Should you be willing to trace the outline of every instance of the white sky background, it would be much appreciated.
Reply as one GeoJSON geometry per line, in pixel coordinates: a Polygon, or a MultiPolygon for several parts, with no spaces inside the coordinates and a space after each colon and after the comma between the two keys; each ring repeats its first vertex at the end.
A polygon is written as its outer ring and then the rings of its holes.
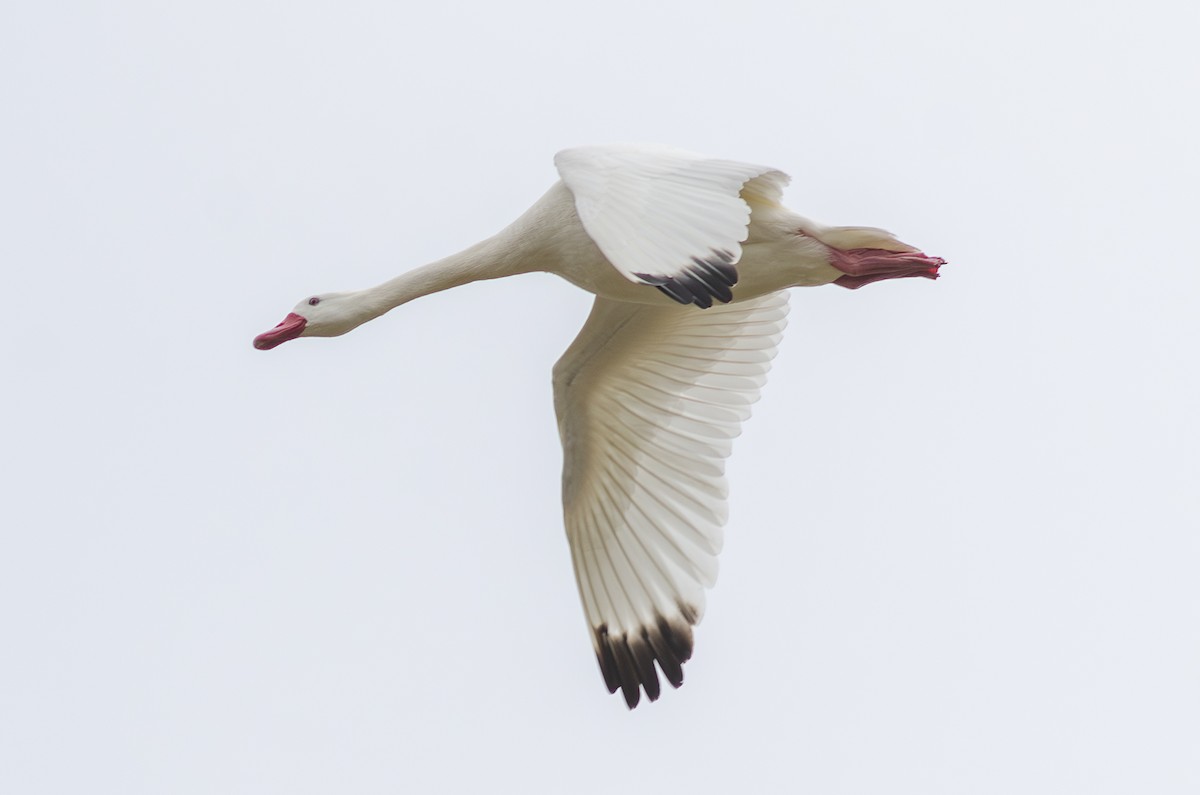
{"type": "Polygon", "coordinates": [[[3,524],[0,546],[0,791],[15,793],[641,792],[1000,793],[1200,792],[1200,639],[1196,215],[1200,204],[1195,4],[671,2],[513,3],[4,4],[0,9],[0,260],[4,271],[3,524]],[[789,206],[828,223],[881,225],[950,262],[940,279],[794,291],[790,329],[766,392],[730,462],[733,515],[685,687],[631,713],[605,692],[579,606],[559,514],[559,458],[549,369],[581,325],[591,298],[551,275],[471,285],[416,302],[341,339],[297,341],[263,354],[249,344],[309,293],[363,287],[467,246],[511,222],[555,180],[551,155],[564,146],[627,140],[656,141],[790,171],[789,206]]]}

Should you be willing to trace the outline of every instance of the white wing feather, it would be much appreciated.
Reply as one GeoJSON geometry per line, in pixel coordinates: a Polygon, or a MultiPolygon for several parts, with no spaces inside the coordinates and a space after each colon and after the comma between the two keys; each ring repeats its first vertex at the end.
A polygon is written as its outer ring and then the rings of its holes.
{"type": "Polygon", "coordinates": [[[759,394],[786,323],[787,295],[782,292],[701,312],[678,307],[633,305],[597,298],[586,324],[554,370],[555,403],[564,449],[563,495],[565,523],[581,596],[600,666],[611,693],[621,688],[630,707],[639,701],[639,685],[653,701],[661,693],[654,661],[674,687],[682,683],[682,663],[692,655],[692,629],[704,610],[704,588],[714,584],[726,513],[725,458],[759,394]]]}
{"type": "Polygon", "coordinates": [[[588,146],[558,152],[554,161],[563,180],[574,196],[576,209],[585,230],[616,269],[630,281],[657,286],[679,302],[711,306],[714,298],[724,302],[731,300],[729,288],[738,280],[735,266],[741,255],[741,242],[746,239],[751,209],[741,194],[744,188],[763,201],[778,202],[789,177],[770,167],[710,158],[671,148],[645,145],[588,146]]]}

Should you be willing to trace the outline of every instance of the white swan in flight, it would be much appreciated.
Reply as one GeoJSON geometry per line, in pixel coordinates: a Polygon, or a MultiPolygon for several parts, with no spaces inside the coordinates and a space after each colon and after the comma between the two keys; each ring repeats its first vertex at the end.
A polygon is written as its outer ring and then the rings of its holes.
{"type": "Polygon", "coordinates": [[[610,692],[621,690],[630,709],[638,704],[642,689],[652,702],[661,695],[657,667],[674,687],[680,687],[707,589],[714,584],[728,502],[723,461],[760,391],[784,328],[789,287],[836,284],[853,289],[876,280],[915,276],[936,278],[943,263],[875,228],[824,226],[790,211],[779,203],[789,177],[775,169],[650,145],[610,145],[566,149],[554,158],[561,180],[508,228],[468,249],[365,290],[314,295],[301,301],[277,327],[254,338],[255,348],[268,349],[299,336],[338,336],[418,297],[475,281],[538,271],[554,273],[597,296],[583,328],[553,369],[554,400],[564,452],[562,487],[565,525],[580,594],[602,675],[610,692]]]}

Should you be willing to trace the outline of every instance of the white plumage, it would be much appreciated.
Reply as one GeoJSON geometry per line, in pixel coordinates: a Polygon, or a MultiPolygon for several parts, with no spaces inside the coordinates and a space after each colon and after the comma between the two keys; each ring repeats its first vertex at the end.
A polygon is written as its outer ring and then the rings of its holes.
{"type": "Polygon", "coordinates": [[[705,281],[708,275],[704,262],[712,261],[715,267],[735,265],[741,256],[741,241],[745,240],[751,209],[740,195],[745,184],[754,179],[757,190],[766,201],[777,202],[789,178],[781,172],[762,166],[708,158],[665,147],[592,147],[567,150],[555,156],[556,167],[573,196],[582,226],[611,264],[629,280],[656,286],[698,270],[705,281]]]}
{"type": "Polygon", "coordinates": [[[759,394],[787,320],[787,293],[778,293],[702,311],[663,310],[598,298],[581,334],[554,368],[555,405],[564,449],[563,497],[565,522],[581,597],[608,685],[613,690],[623,681],[640,681],[652,700],[660,694],[652,660],[656,658],[671,683],[682,684],[681,664],[691,653],[691,628],[704,612],[704,588],[714,585],[727,508],[724,460],[759,394]]]}
{"type": "Polygon", "coordinates": [[[564,451],[563,496],[565,524],[581,598],[600,666],[610,693],[621,689],[630,708],[638,703],[642,689],[652,701],[660,695],[658,670],[677,688],[683,681],[682,664],[692,655],[692,627],[703,614],[705,589],[714,585],[727,508],[724,461],[762,387],[787,321],[787,287],[835,283],[854,288],[879,279],[913,276],[935,277],[942,260],[927,256],[876,228],[821,226],[779,204],[787,176],[771,168],[705,157],[660,146],[620,145],[565,150],[554,159],[562,178],[523,216],[500,233],[459,253],[363,291],[317,295],[304,300],[275,328],[254,339],[262,350],[300,336],[337,336],[414,298],[469,282],[540,270],[555,273],[598,296],[586,323],[553,370],[554,399],[564,451]]]}

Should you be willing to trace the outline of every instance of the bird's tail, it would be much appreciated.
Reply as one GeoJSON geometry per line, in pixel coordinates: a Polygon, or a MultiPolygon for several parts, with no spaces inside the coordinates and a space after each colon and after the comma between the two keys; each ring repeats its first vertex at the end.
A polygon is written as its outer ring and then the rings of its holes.
{"type": "Polygon", "coordinates": [[[835,226],[833,227],[823,227],[811,235],[829,247],[842,250],[865,249],[874,249],[886,251],[910,253],[919,251],[918,249],[900,241],[885,230],[873,227],[855,226],[835,226]]]}

